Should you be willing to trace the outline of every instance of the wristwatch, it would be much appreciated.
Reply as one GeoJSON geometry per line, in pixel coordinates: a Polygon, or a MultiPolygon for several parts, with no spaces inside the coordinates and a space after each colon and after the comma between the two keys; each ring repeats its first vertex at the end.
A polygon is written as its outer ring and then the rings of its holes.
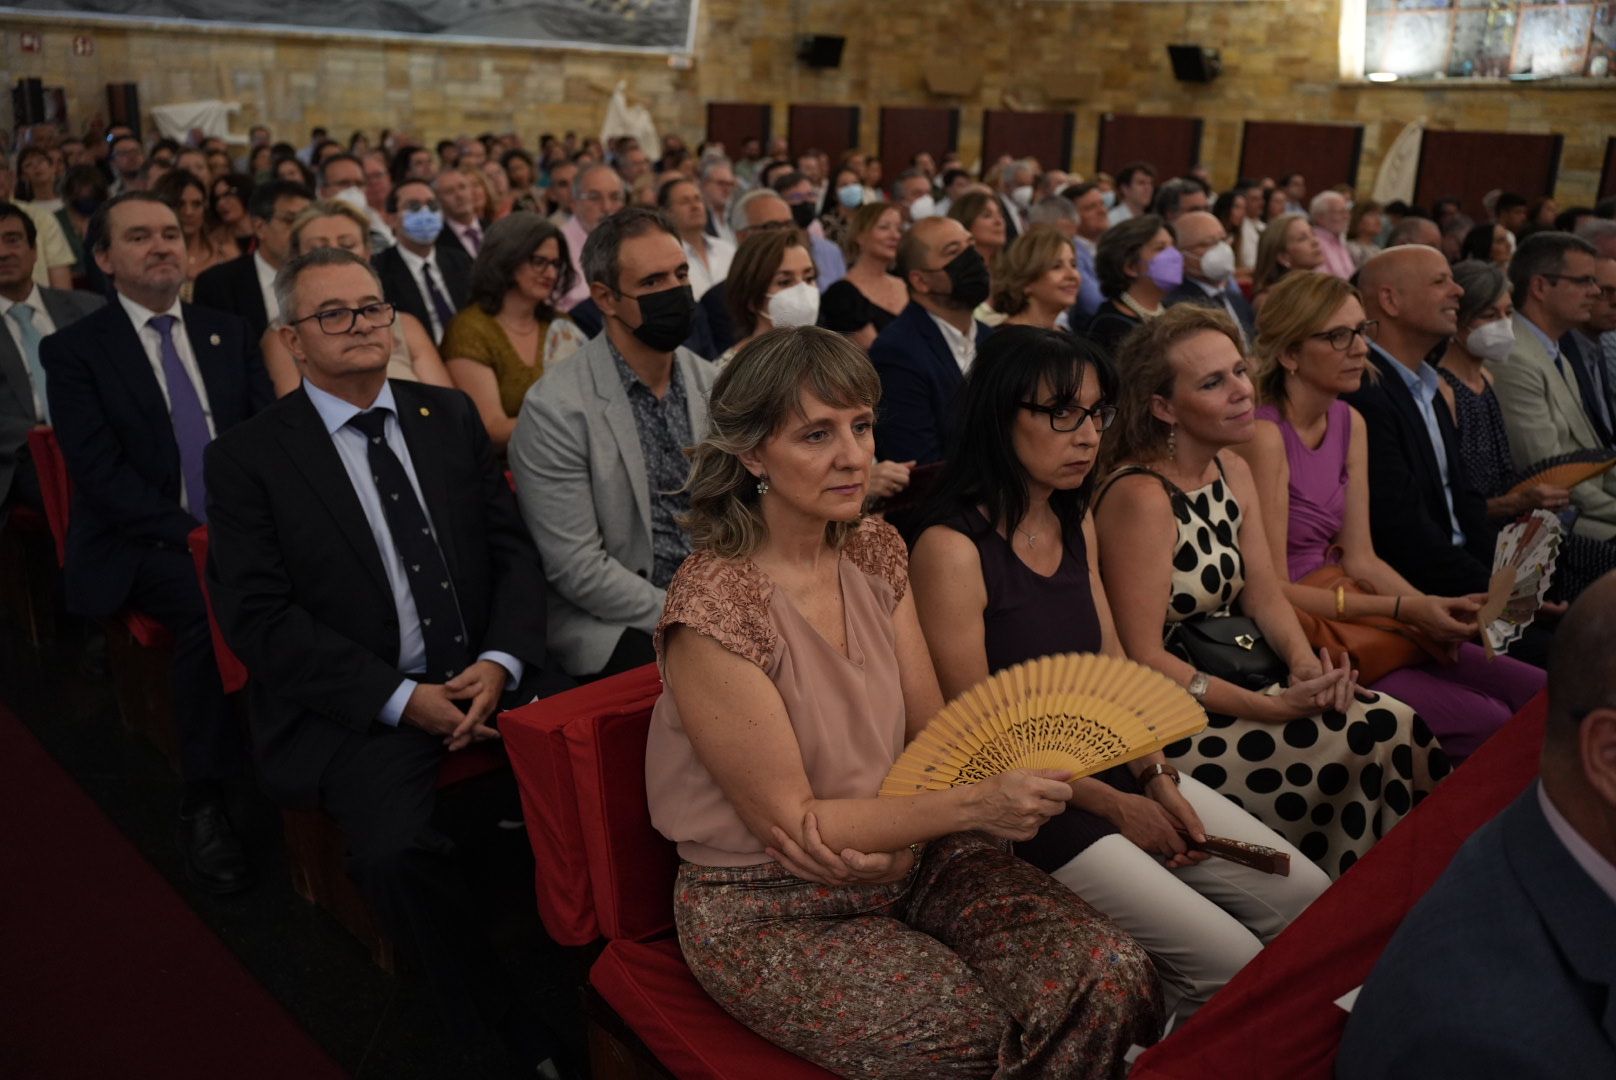
{"type": "Polygon", "coordinates": [[[1196,671],[1186,687],[1188,693],[1199,702],[1203,700],[1209,688],[1210,680],[1204,672],[1196,671]]]}
{"type": "Polygon", "coordinates": [[[1173,765],[1162,763],[1155,763],[1142,770],[1137,779],[1142,788],[1158,776],[1167,776],[1176,786],[1180,786],[1180,773],[1173,765]]]}

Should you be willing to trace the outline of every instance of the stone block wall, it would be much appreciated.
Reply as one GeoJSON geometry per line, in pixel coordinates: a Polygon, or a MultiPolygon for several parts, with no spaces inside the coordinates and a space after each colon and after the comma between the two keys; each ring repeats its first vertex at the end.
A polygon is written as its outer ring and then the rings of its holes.
{"type": "Polygon", "coordinates": [[[651,109],[661,127],[700,140],[706,101],[768,102],[782,134],[792,101],[861,105],[863,143],[875,149],[880,105],[945,104],[961,108],[960,150],[969,163],[979,151],[983,108],[1057,108],[1077,113],[1073,168],[1092,172],[1101,115],[1107,112],[1200,116],[1205,120],[1202,153],[1218,185],[1234,180],[1244,119],[1362,123],[1366,130],[1358,183],[1371,186],[1378,163],[1405,121],[1420,118],[1436,128],[1560,133],[1566,137],[1557,194],[1562,202],[1592,199],[1608,136],[1616,133],[1616,89],[1529,87],[1455,89],[1348,85],[1338,79],[1339,0],[1162,3],[1031,0],[701,0],[695,65],[681,72],[659,56],[367,40],[361,38],[73,25],[0,15],[0,65],[8,83],[26,74],[66,88],[75,121],[103,108],[106,82],[136,81],[145,105],[215,96],[243,101],[242,127],[262,119],[295,144],[318,122],[342,138],[351,129],[401,128],[427,139],[487,129],[520,129],[531,145],[540,130],[598,131],[609,89],[621,77],[651,109]],[[1224,74],[1209,86],[1176,83],[1167,65],[1164,45],[1185,40],[1222,49],[1224,74]],[[795,60],[795,38],[804,33],[843,34],[848,39],[839,69],[813,72],[795,60]],[[926,69],[939,64],[980,77],[976,92],[964,97],[936,97],[926,90],[926,69]],[[1086,101],[1055,101],[1046,88],[1073,73],[1097,76],[1097,90],[1086,101]],[[32,55],[20,52],[17,31],[43,30],[44,49],[32,55]],[[94,37],[93,56],[73,56],[71,39],[82,32],[94,37]]]}

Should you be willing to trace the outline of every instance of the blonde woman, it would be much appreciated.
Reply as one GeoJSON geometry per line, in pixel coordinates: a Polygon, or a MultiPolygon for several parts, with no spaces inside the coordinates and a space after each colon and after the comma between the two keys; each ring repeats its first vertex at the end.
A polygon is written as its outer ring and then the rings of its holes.
{"type": "Polygon", "coordinates": [[[1253,275],[1254,287],[1253,308],[1259,312],[1268,291],[1286,274],[1292,270],[1313,271],[1324,264],[1323,251],[1306,214],[1280,214],[1269,222],[1258,244],[1257,259],[1253,275]]]}
{"type": "Polygon", "coordinates": [[[890,202],[874,202],[860,207],[851,218],[846,249],[850,265],[845,277],[829,286],[822,297],[819,322],[820,326],[846,335],[866,351],[875,337],[899,315],[908,302],[907,292],[902,281],[890,273],[903,234],[902,211],[890,202]]]}
{"type": "Polygon", "coordinates": [[[1001,253],[992,270],[993,292],[989,301],[994,310],[1005,317],[1005,325],[1023,325],[1055,330],[1057,319],[1075,304],[1082,280],[1072,242],[1051,225],[1034,225],[1022,234],[1001,253]]]}
{"type": "Polygon", "coordinates": [[[965,788],[895,800],[875,797],[892,762],[943,703],[909,588],[905,546],[889,525],[860,517],[872,467],[880,381],[865,354],[839,334],[809,327],[770,331],[746,345],[718,377],[710,397],[710,433],[694,450],[688,489],[693,550],[671,582],[654,640],[665,689],[653,712],[645,762],[651,822],[680,849],[674,902],[679,942],[695,978],[723,1009],[764,1038],[842,1076],[1121,1076],[1129,1044],[1154,1042],[1161,1024],[1160,990],[1145,952],[1074,894],[990,838],[1027,839],[1071,798],[1071,786],[1048,772],[1016,770],[965,788]]]}
{"type": "MultiPolygon", "coordinates": [[[[326,200],[310,204],[294,221],[291,228],[291,251],[293,256],[322,247],[338,247],[369,261],[369,222],[365,215],[346,202],[326,200]]],[[[393,350],[387,370],[387,377],[449,388],[454,384],[426,328],[415,317],[397,310],[393,336],[393,350]]],[[[282,340],[278,326],[272,325],[266,332],[261,344],[264,362],[278,398],[298,388],[303,378],[296,362],[282,340]]]]}

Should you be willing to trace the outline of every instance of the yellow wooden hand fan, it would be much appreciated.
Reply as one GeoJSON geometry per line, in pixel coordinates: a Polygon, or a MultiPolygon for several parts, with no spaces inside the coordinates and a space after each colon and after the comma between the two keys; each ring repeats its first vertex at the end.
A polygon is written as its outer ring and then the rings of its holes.
{"type": "Polygon", "coordinates": [[[1013,769],[1068,769],[1073,780],[1145,755],[1202,730],[1208,721],[1204,710],[1189,693],[1160,672],[1128,660],[1095,654],[1063,654],[1029,661],[1001,671],[952,700],[930,722],[893,765],[880,790],[880,796],[904,796],[979,782],[1013,769]]]}

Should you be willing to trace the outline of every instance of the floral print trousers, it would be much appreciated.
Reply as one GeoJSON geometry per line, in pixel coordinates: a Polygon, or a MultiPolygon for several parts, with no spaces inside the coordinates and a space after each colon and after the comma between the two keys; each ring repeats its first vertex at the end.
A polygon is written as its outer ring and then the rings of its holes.
{"type": "Polygon", "coordinates": [[[905,880],[888,885],[822,886],[795,878],[773,862],[739,869],[681,865],[675,889],[676,926],[684,955],[697,980],[726,1011],[763,1037],[841,1076],[861,1078],[1100,1078],[1123,1075],[1129,1046],[1154,1042],[1162,1022],[1161,992],[1151,961],[1139,945],[1065,887],[982,834],[965,833],[932,842],[905,880]]]}

